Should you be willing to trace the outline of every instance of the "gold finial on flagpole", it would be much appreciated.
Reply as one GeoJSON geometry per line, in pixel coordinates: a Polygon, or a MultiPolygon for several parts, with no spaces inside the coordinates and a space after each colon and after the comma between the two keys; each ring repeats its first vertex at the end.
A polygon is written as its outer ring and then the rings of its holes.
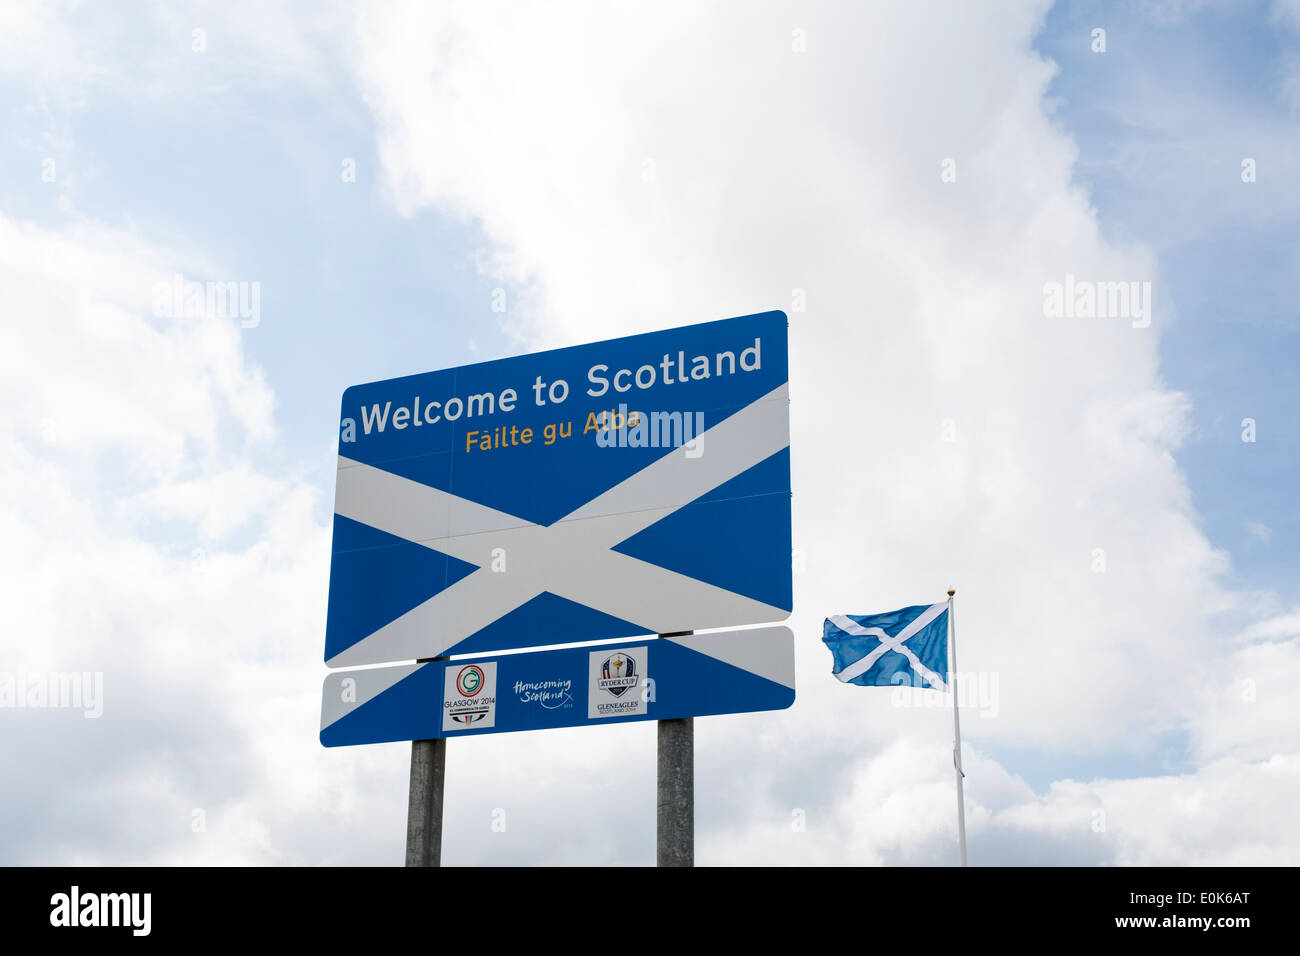
{"type": "Polygon", "coordinates": [[[948,598],[952,598],[955,594],[955,589],[949,588],[947,591],[948,598]]]}

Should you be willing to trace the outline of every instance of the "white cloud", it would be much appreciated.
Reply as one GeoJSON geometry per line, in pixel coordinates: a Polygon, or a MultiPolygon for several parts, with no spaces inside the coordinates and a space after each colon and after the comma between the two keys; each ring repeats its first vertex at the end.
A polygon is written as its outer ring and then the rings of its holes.
{"type": "Polygon", "coordinates": [[[288,862],[319,857],[314,838],[285,836],[296,817],[312,812],[325,833],[344,809],[328,795],[376,753],[331,763],[315,742],[329,532],[320,523],[320,490],[258,468],[248,453],[273,434],[271,391],[244,354],[237,321],[154,318],[150,313],[154,285],[185,265],[138,239],[98,226],[60,233],[0,218],[0,281],[7,293],[0,324],[0,437],[1,537],[0,600],[7,610],[0,651],[6,673],[102,672],[103,716],[91,720],[70,709],[0,709],[7,745],[0,757],[0,776],[23,785],[6,791],[6,862],[288,862]],[[223,540],[246,524],[251,544],[223,540]],[[195,809],[204,810],[205,831],[192,830],[195,809]]]}
{"type": "MultiPolygon", "coordinates": [[[[988,755],[971,750],[965,755],[968,846],[971,863],[978,865],[1280,865],[1295,861],[1295,847],[1285,838],[1288,809],[1300,795],[1300,757],[1279,755],[1255,762],[1232,758],[1213,761],[1193,773],[1119,780],[1057,781],[1041,796],[988,755]]],[[[809,806],[797,825],[791,809],[761,797],[747,801],[744,815],[710,829],[700,840],[699,861],[770,865],[954,865],[957,861],[954,786],[943,748],[906,735],[852,763],[843,775],[830,778],[842,788],[829,805],[809,806]]]]}
{"type": "Polygon", "coordinates": [[[123,11],[72,0],[45,0],[39,3],[7,4],[0,12],[0,74],[60,107],[85,107],[91,96],[131,94],[164,101],[182,95],[223,93],[233,88],[264,90],[283,86],[288,81],[320,92],[346,7],[337,1],[270,5],[248,0],[161,5],[135,10],[125,17],[123,11]]]}
{"type": "Polygon", "coordinates": [[[232,468],[203,477],[155,486],[124,502],[124,508],[138,515],[187,520],[196,523],[199,535],[205,540],[222,539],[263,512],[289,490],[288,483],[257,472],[246,462],[232,468]]]}
{"type": "Polygon", "coordinates": [[[100,226],[84,226],[69,236],[0,218],[0,274],[9,293],[6,320],[0,327],[0,388],[8,424],[16,436],[77,457],[121,452],[126,469],[139,472],[173,473],[214,452],[225,415],[254,442],[272,436],[272,397],[259,372],[241,362],[238,327],[230,323],[179,318],[156,323],[149,316],[155,289],[171,275],[156,268],[160,255],[129,235],[114,234],[100,226]]]}
{"type": "Polygon", "coordinates": [[[1266,544],[1271,541],[1273,534],[1272,529],[1267,525],[1260,522],[1252,522],[1247,522],[1247,530],[1252,538],[1266,544]]]}
{"type": "Polygon", "coordinates": [[[1300,0],[1273,0],[1270,19],[1276,23],[1281,23],[1300,33],[1300,0]]]}
{"type": "Polygon", "coordinates": [[[1294,865],[1297,851],[1290,822],[1300,792],[1300,759],[1294,754],[1278,755],[1253,764],[1237,760],[1216,761],[1189,775],[1110,781],[1095,786],[1106,809],[1108,825],[1116,831],[1116,863],[1122,865],[1187,865],[1191,866],[1294,865]]]}
{"type": "MultiPolygon", "coordinates": [[[[957,586],[963,668],[999,672],[1000,714],[969,729],[981,750],[1015,745],[1056,753],[1153,753],[1159,742],[1197,727],[1220,666],[1234,653],[1215,619],[1238,600],[1218,583],[1229,559],[1206,540],[1173,453],[1188,430],[1188,403],[1159,379],[1158,342],[1174,320],[1172,298],[1149,252],[1104,241],[1086,196],[1071,179],[1076,150],[1042,105],[1053,68],[1029,50],[1045,7],[944,9],[940,30],[922,10],[748,6],[528,9],[479,5],[372,7],[361,18],[358,75],[377,120],[381,152],[397,208],[450,211],[482,225],[487,269],[520,288],[512,327],[527,344],[561,344],[773,308],[791,311],[796,540],[809,560],[795,587],[801,699],[789,713],[746,723],[701,744],[701,764],[733,748],[761,760],[751,727],[817,753],[817,773],[799,772],[803,793],[783,790],[778,763],[746,792],[751,806],[777,791],[791,808],[826,800],[836,759],[853,766],[847,806],[856,810],[919,770],[914,757],[895,766],[852,755],[890,747],[922,717],[832,685],[817,634],[826,612],[875,610],[932,599],[957,586]],[[1065,277],[1152,282],[1155,320],[1147,330],[1125,321],[1044,319],[1042,286],[1065,277]],[[941,162],[955,160],[957,182],[941,182],[941,162]],[[793,30],[804,30],[806,53],[792,49],[793,30]],[[945,420],[955,425],[956,441],[941,439],[945,420]]],[[[918,783],[913,825],[933,828],[948,813],[938,777],[932,793],[918,783]]],[[[1083,843],[1095,861],[1183,851],[1083,843]]],[[[705,838],[719,859],[747,859],[748,835],[705,838]]],[[[1155,778],[1154,792],[1182,792],[1198,777],[1155,778]]],[[[495,744],[498,758],[525,761],[529,742],[495,744]]],[[[1285,741],[1256,733],[1251,760],[1285,741]]],[[[1075,798],[1054,790],[1044,804],[1056,816],[1075,798]]],[[[798,858],[844,860],[837,843],[798,858]]],[[[866,858],[897,861],[888,846],[869,846],[866,858]]]]}
{"type": "Polygon", "coordinates": [[[1259,621],[1249,627],[1241,638],[1246,642],[1275,640],[1281,638],[1300,637],[1300,608],[1286,614],[1280,615],[1259,621]]]}
{"type": "MultiPolygon", "coordinates": [[[[1046,118],[1039,102],[1052,69],[1026,50],[1039,14],[950,12],[942,32],[915,31],[918,13],[897,9],[845,17],[755,10],[744,19],[605,14],[598,8],[497,18],[497,7],[458,8],[453,26],[419,8],[365,20],[361,74],[380,120],[382,150],[403,207],[453,203],[481,220],[507,275],[534,283],[531,332],[537,341],[569,341],[789,305],[793,288],[807,291],[808,312],[791,312],[797,539],[811,565],[800,581],[795,622],[804,638],[815,635],[824,611],[914,601],[957,584],[968,663],[1002,670],[1007,717],[994,731],[1006,740],[1130,740],[1177,716],[1190,673],[1173,674],[1154,689],[1147,676],[1176,644],[1194,661],[1212,647],[1203,609],[1227,602],[1214,580],[1226,561],[1200,535],[1185,483],[1170,454],[1186,429],[1187,403],[1163,387],[1156,374],[1157,336],[1169,317],[1149,255],[1104,244],[1085,198],[1069,181],[1073,146],[1046,118]],[[1041,285],[1067,275],[1156,281],[1156,325],[1043,318],[1041,285]],[[860,38],[906,35],[907,48],[882,43],[864,60],[860,38]],[[1044,666],[1087,692],[1068,696],[1042,677],[1044,666]],[[940,182],[940,160],[957,158],[958,182],[940,182]],[[790,51],[793,27],[807,29],[808,53],[790,51]],[[641,179],[644,157],[655,158],[655,182],[641,179]],[[942,420],[953,419],[957,441],[942,441],[942,420]],[[1106,571],[1093,572],[1095,548],[1105,549],[1106,571]]],[[[821,670],[824,651],[806,641],[808,662],[821,670]]]]}
{"type": "MultiPolygon", "coordinates": [[[[512,330],[524,344],[561,344],[773,308],[791,311],[796,541],[808,558],[795,591],[801,698],[790,712],[699,721],[697,804],[700,863],[951,863],[955,856],[948,713],[834,683],[818,634],[824,613],[875,610],[936,598],[956,585],[963,669],[998,673],[997,717],[966,716],[969,823],[973,862],[1295,862],[1296,715],[1286,696],[1300,670],[1290,617],[1224,639],[1215,616],[1238,600],[1218,583],[1228,559],[1205,539],[1173,454],[1187,429],[1188,403],[1159,380],[1157,342],[1173,322],[1173,303],[1149,252],[1105,243],[1086,195],[1071,180],[1077,150],[1042,105],[1053,68],[1029,50],[1046,4],[1029,7],[855,10],[847,8],[461,5],[368,8],[357,22],[357,76],[373,112],[396,207],[454,212],[483,226],[483,264],[511,288],[512,330]],[[1042,286],[1065,276],[1154,282],[1153,325],[1043,318],[1042,286]],[[1136,779],[1057,780],[1040,793],[997,760],[1006,748],[1079,758],[1117,753],[1152,766],[1136,779]],[[1165,774],[1156,750],[1180,736],[1197,767],[1165,774]],[[944,159],[956,160],[957,182],[939,180],[944,159]]],[[[273,389],[245,355],[237,323],[153,317],[153,289],[174,274],[225,274],[175,257],[138,236],[90,223],[61,232],[0,218],[0,444],[2,594],[10,613],[0,650],[13,667],[105,672],[105,715],[97,721],[58,711],[2,712],[18,743],[0,754],[0,776],[26,782],[7,797],[6,819],[19,822],[5,862],[395,862],[401,858],[407,746],[323,750],[315,743],[328,554],[321,488],[260,464],[257,451],[276,436],[273,389]]],[[[643,725],[455,741],[449,751],[447,862],[648,862],[652,857],[654,727],[643,725]],[[506,811],[505,833],[490,830],[494,810],[506,811]]],[[[43,15],[36,28],[87,68],[52,76],[70,99],[103,77],[162,96],[164,69],[118,79],[122,51],[43,15]]],[[[219,86],[275,49],[281,28],[249,40],[209,79],[219,86]]],[[[260,21],[238,14],[241,26],[204,16],[213,51],[260,21]]],[[[287,55],[310,73],[323,67],[309,42],[287,55]]],[[[177,16],[155,31],[184,41],[192,18],[177,16]]]]}

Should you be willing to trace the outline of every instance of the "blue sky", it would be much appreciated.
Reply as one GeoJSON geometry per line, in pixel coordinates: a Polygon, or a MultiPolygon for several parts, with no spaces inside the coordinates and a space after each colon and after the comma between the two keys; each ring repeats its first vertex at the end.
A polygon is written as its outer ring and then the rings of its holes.
{"type": "MultiPolygon", "coordinates": [[[[32,110],[30,89],[10,87],[5,110],[12,133],[0,162],[9,214],[56,228],[86,218],[155,238],[213,264],[212,274],[195,271],[184,278],[202,281],[239,277],[261,282],[263,324],[247,332],[243,346],[275,387],[280,441],[260,451],[288,464],[320,465],[333,442],[338,399],[347,385],[504,354],[507,344],[490,311],[491,284],[473,265],[482,240],[473,227],[443,214],[400,215],[387,200],[378,172],[370,113],[336,57],[322,73],[329,85],[305,91],[293,83],[240,82],[248,64],[214,29],[207,52],[192,53],[183,42],[168,52],[180,69],[196,71],[183,93],[142,93],[134,77],[118,86],[94,86],[71,109],[32,110]],[[58,164],[60,183],[41,188],[16,188],[51,153],[58,164]],[[68,131],[62,149],[50,150],[41,135],[50,128],[68,131]],[[342,181],[343,161],[356,161],[355,183],[342,181]],[[72,209],[59,208],[59,195],[68,196],[72,209]]],[[[123,34],[114,53],[128,59],[151,31],[123,34]]],[[[83,7],[69,16],[74,23],[95,13],[83,7]]]]}
{"type": "MultiPolygon", "coordinates": [[[[54,227],[80,216],[159,237],[219,259],[222,275],[261,277],[265,324],[246,335],[245,347],[276,387],[281,443],[267,452],[300,461],[316,459],[333,434],[332,409],[345,385],[500,355],[512,347],[486,304],[497,284],[474,266],[486,240],[473,224],[442,212],[398,213],[387,199],[367,106],[332,49],[326,89],[231,83],[242,62],[214,36],[208,51],[188,58],[212,88],[200,99],[171,100],[164,94],[142,104],[134,88],[95,87],[73,110],[32,111],[28,89],[10,87],[5,110],[12,135],[0,162],[9,214],[54,227]],[[64,177],[75,177],[72,215],[56,204],[61,186],[17,187],[52,152],[64,177]],[[51,125],[69,131],[65,150],[43,148],[41,132],[51,125]],[[356,183],[341,182],[343,159],[356,159],[356,183]]],[[[1296,136],[1283,134],[1260,141],[1207,127],[1205,116],[1251,116],[1284,131],[1296,113],[1280,92],[1296,52],[1294,40],[1261,3],[1194,8],[1179,16],[1158,5],[1062,3],[1053,6],[1034,47],[1061,68],[1051,88],[1056,118],[1079,145],[1076,180],[1089,191],[1105,235],[1154,247],[1161,266],[1160,294],[1177,303],[1178,326],[1161,341],[1162,372],[1170,386],[1192,396],[1195,431],[1177,452],[1212,540],[1232,553],[1236,575],[1250,586],[1284,590],[1300,571],[1287,543],[1300,529],[1300,504],[1290,490],[1300,431],[1296,406],[1300,324],[1294,308],[1300,252],[1295,219],[1296,136]],[[1238,164],[1245,155],[1258,159],[1259,180],[1243,185],[1238,164]],[[1243,446],[1240,421],[1257,420],[1259,441],[1243,446]],[[1093,53],[1091,29],[1107,29],[1107,51],[1093,53]]]]}
{"type": "MultiPolygon", "coordinates": [[[[700,806],[705,860],[807,862],[949,863],[945,712],[907,714],[870,695],[831,695],[820,617],[927,601],[936,579],[960,581],[970,667],[1001,674],[1002,716],[967,719],[972,846],[1032,840],[1041,862],[1169,862],[1277,859],[1300,845],[1255,837],[1178,836],[1155,810],[1196,794],[1230,820],[1246,790],[1261,824],[1293,810],[1298,773],[1288,675],[1300,675],[1294,464],[1300,459],[1300,289],[1300,9],[1292,3],[1060,3],[973,12],[964,6],[863,8],[725,5],[683,30],[654,6],[500,14],[496,8],[217,7],[102,12],[80,4],[0,21],[0,268],[16,303],[1,332],[41,402],[79,386],[149,426],[108,425],[91,452],[35,440],[23,394],[2,391],[14,448],[8,533],[37,551],[9,576],[36,636],[0,644],[16,660],[119,661],[132,672],[106,681],[135,703],[102,719],[126,770],[97,808],[27,795],[23,813],[87,812],[83,857],[101,861],[386,862],[401,836],[375,822],[402,810],[406,752],[399,744],[324,754],[302,727],[316,719],[338,402],[346,386],[561,344],[775,308],[791,310],[797,531],[811,569],[795,581],[801,700],[788,716],[713,723],[700,736],[701,771],[721,796],[700,806]],[[1097,279],[1152,278],[1158,318],[1153,329],[1058,333],[1035,316],[1041,283],[1075,267],[1097,279]],[[138,274],[261,283],[261,323],[203,345],[148,313],[138,274]],[[186,425],[158,412],[156,398],[186,375],[218,404],[273,399],[274,438],[258,437],[253,413],[186,425]],[[153,816],[208,806],[221,848],[146,836],[153,816]],[[168,760],[183,736],[230,735],[226,780],[168,760]],[[112,268],[46,273],[12,236],[29,225],[72,263],[86,249],[112,268]],[[144,317],[147,329],[88,344],[72,340],[109,307],[144,317]],[[801,844],[761,837],[795,805],[828,822],[801,844]],[[150,573],[87,569],[79,535],[89,526],[111,566],[139,561],[150,573]],[[167,781],[134,818],[118,802],[157,778],[167,781]],[[153,717],[180,697],[189,709],[160,740],[153,717]],[[859,450],[868,465],[843,477],[835,442],[859,450]],[[1099,803],[1117,820],[1103,839],[1086,825],[1099,803]],[[957,155],[957,189],[935,182],[934,167],[957,155]],[[962,442],[936,447],[937,422],[952,416],[962,442]],[[1259,706],[1236,706],[1241,680],[1260,683],[1259,706]],[[1098,543],[1113,561],[1104,578],[1087,571],[1098,543]],[[157,354],[195,361],[196,373],[159,368],[157,354]],[[177,463],[152,453],[174,439],[188,451],[177,463]],[[807,53],[790,54],[790,32],[807,27],[807,53]],[[808,313],[791,309],[791,286],[808,288],[808,313]],[[1242,158],[1257,160],[1258,182],[1241,182],[1242,158]],[[1240,441],[1245,417],[1257,420],[1257,442],[1240,441]],[[1093,27],[1106,29],[1106,53],[1091,51],[1093,27]],[[1025,244],[1042,256],[1008,264],[1025,244]]],[[[483,746],[483,779],[456,778],[448,812],[468,818],[535,790],[514,844],[450,837],[448,858],[464,863],[544,860],[561,839],[575,861],[636,862],[644,828],[607,844],[563,831],[564,811],[602,793],[611,819],[626,822],[651,764],[622,776],[590,759],[600,746],[648,757],[651,738],[595,731],[483,746]]],[[[66,721],[28,725],[75,761],[101,739],[66,721]]],[[[55,845],[31,839],[24,861],[55,845]]]]}
{"type": "Polygon", "coordinates": [[[1194,404],[1194,432],[1178,453],[1211,540],[1232,553],[1236,579],[1243,585],[1286,592],[1300,573],[1293,542],[1300,531],[1300,502],[1294,492],[1300,430],[1296,399],[1300,392],[1300,232],[1297,228],[1295,178],[1300,169],[1295,102],[1285,98],[1285,79],[1296,72],[1295,34],[1271,16],[1268,3],[1190,6],[1179,16],[1177,5],[1065,3],[1054,5],[1035,47],[1061,66],[1051,91],[1061,98],[1055,114],[1079,145],[1076,179],[1088,188],[1106,235],[1149,244],[1158,255],[1162,277],[1157,294],[1171,297],[1178,309],[1178,324],[1161,341],[1161,371],[1171,387],[1188,393],[1194,404]],[[1257,159],[1257,182],[1242,183],[1240,163],[1245,156],[1257,159]],[[1242,443],[1242,419],[1257,420],[1257,443],[1242,443]],[[1093,53],[1091,29],[1106,28],[1107,51],[1093,53]]]}

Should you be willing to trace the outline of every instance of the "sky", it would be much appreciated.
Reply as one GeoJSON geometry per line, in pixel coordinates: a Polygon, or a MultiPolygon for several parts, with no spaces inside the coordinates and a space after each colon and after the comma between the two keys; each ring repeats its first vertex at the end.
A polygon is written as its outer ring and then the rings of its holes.
{"type": "MultiPolygon", "coordinates": [[[[1300,710],[1290,693],[1300,675],[1297,508],[1300,228],[1300,3],[1272,2],[1037,3],[455,4],[6,4],[0,18],[0,540],[0,598],[10,612],[0,635],[0,676],[88,673],[103,680],[98,709],[0,705],[0,863],[397,865],[403,858],[409,745],[323,749],[317,740],[339,398],[350,384],[776,308],[790,316],[797,703],[788,711],[696,721],[697,864],[952,865],[957,860],[950,708],[935,694],[840,686],[820,638],[822,618],[936,601],[955,587],[962,669],[974,690],[962,707],[969,857],[973,865],[1294,864],[1300,861],[1300,710]],[[1079,281],[1149,288],[1145,315],[1052,315],[1048,290],[1079,281]],[[186,312],[165,297],[174,277],[257,286],[257,308],[235,317],[186,312]]],[[[448,745],[445,863],[647,865],[654,859],[654,728],[648,724],[461,739],[448,745]]]]}

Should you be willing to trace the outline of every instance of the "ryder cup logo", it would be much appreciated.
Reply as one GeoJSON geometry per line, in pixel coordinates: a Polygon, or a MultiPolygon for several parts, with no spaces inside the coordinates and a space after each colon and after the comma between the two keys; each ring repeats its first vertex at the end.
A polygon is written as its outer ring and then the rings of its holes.
{"type": "Polygon", "coordinates": [[[615,697],[620,697],[637,684],[638,678],[635,659],[627,654],[617,653],[609,656],[602,663],[599,687],[615,697]]]}
{"type": "Polygon", "coordinates": [[[649,698],[643,689],[652,683],[648,675],[650,668],[649,647],[642,645],[615,649],[599,649],[589,653],[588,717],[592,719],[641,715],[646,713],[649,698]]]}

